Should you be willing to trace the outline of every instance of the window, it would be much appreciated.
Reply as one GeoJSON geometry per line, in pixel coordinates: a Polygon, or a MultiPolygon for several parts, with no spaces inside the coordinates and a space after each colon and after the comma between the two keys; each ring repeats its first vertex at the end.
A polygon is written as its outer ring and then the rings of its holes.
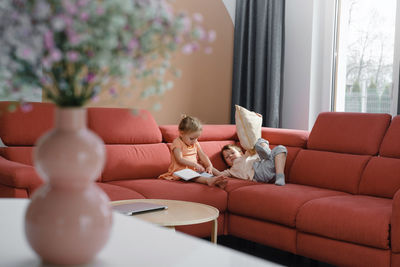
{"type": "Polygon", "coordinates": [[[400,45],[395,45],[396,31],[398,32],[400,27],[399,23],[396,24],[396,10],[400,9],[397,5],[397,0],[338,0],[337,5],[336,45],[333,98],[333,111],[384,113],[397,114],[398,83],[399,71],[398,60],[400,45]]]}

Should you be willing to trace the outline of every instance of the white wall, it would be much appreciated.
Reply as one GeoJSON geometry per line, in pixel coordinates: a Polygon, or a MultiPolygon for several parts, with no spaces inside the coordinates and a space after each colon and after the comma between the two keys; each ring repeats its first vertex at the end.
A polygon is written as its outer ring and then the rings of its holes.
{"type": "Polygon", "coordinates": [[[232,20],[232,21],[234,25],[235,19],[235,14],[236,0],[223,0],[223,2],[232,20]]]}
{"type": "Polygon", "coordinates": [[[333,39],[334,12],[335,0],[286,0],[285,27],[285,50],[284,73],[282,124],[283,128],[310,130],[314,123],[317,116],[321,111],[330,111],[330,95],[332,79],[332,61],[333,39]]]}
{"type": "Polygon", "coordinates": [[[308,129],[309,98],[311,82],[310,78],[311,72],[311,59],[312,37],[313,0],[287,0],[285,11],[285,48],[284,71],[284,76],[282,123],[282,128],[301,129],[308,129]]]}

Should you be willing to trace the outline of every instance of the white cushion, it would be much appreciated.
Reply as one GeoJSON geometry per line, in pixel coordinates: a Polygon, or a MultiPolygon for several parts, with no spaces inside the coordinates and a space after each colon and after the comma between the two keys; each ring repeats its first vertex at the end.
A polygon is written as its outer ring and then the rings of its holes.
{"type": "Polygon", "coordinates": [[[235,119],[237,132],[241,146],[246,150],[249,151],[253,150],[256,142],[261,136],[262,119],[262,115],[255,112],[250,111],[238,105],[235,105],[236,110],[235,113],[235,119]]]}

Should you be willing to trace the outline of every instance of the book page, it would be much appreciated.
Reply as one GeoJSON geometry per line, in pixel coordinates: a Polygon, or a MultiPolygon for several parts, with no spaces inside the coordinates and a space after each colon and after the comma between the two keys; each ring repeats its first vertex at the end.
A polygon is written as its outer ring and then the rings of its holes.
{"type": "Polygon", "coordinates": [[[187,181],[188,180],[202,176],[207,177],[212,177],[212,175],[208,173],[204,172],[203,173],[199,173],[191,169],[185,169],[178,171],[174,172],[174,176],[175,175],[187,181]]]}

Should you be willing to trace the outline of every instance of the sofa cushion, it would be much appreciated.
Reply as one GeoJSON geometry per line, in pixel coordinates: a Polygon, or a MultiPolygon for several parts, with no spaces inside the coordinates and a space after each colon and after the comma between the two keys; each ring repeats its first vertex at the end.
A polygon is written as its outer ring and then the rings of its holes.
{"type": "Polygon", "coordinates": [[[96,183],[108,196],[111,202],[112,201],[120,200],[133,199],[144,199],[145,197],[139,193],[130,189],[115,185],[104,183],[98,183],[100,182],[96,183]]]}
{"type": "Polygon", "coordinates": [[[400,265],[394,265],[390,250],[386,250],[374,248],[373,247],[360,245],[348,242],[340,241],[314,235],[306,234],[299,232],[297,235],[297,248],[296,253],[300,255],[331,264],[327,266],[368,267],[387,267],[391,266],[394,267],[400,265]]]}
{"type": "MultiPolygon", "coordinates": [[[[296,229],[287,227],[279,224],[262,221],[252,218],[229,214],[228,221],[228,233],[231,235],[269,246],[275,248],[296,254],[296,241],[297,233],[296,229]]],[[[275,266],[272,263],[271,266],[275,266]]],[[[244,264],[241,266],[245,266],[244,264]]],[[[262,250],[258,251],[261,252],[262,250]]]]}
{"type": "Polygon", "coordinates": [[[395,116],[397,117],[394,117],[383,139],[380,149],[379,154],[382,156],[389,157],[400,158],[400,137],[399,139],[400,133],[400,116],[395,116]]]}
{"type": "Polygon", "coordinates": [[[88,127],[98,134],[106,144],[144,144],[159,143],[163,140],[158,126],[150,112],[145,110],[139,110],[136,112],[130,109],[120,108],[88,108],[88,127]]]}
{"type": "Polygon", "coordinates": [[[1,156],[11,161],[17,162],[28,165],[32,166],[33,164],[33,148],[35,147],[29,146],[20,146],[16,147],[0,147],[0,156],[1,156]]]}
{"type": "Polygon", "coordinates": [[[339,240],[385,249],[389,249],[389,231],[392,206],[392,200],[367,196],[335,196],[327,198],[315,199],[306,203],[301,207],[297,217],[297,229],[303,232],[339,240]]]}
{"type": "Polygon", "coordinates": [[[31,146],[35,144],[38,138],[53,127],[54,123],[54,105],[49,103],[29,103],[33,106],[31,111],[24,111],[19,108],[12,112],[8,111],[7,107],[11,104],[15,105],[17,102],[10,102],[6,101],[4,102],[0,102],[0,137],[4,144],[8,146],[31,146]]]}
{"type": "MultiPolygon", "coordinates": [[[[236,125],[203,125],[203,129],[201,134],[198,140],[201,141],[210,141],[233,140],[238,140],[236,132],[236,125]]],[[[159,126],[164,142],[172,143],[174,139],[179,136],[178,127],[177,125],[163,125],[159,126]]]]}
{"type": "Polygon", "coordinates": [[[391,118],[389,114],[356,113],[344,112],[325,112],[319,114],[315,123],[309,136],[307,147],[310,149],[355,154],[370,155],[375,155],[377,154],[384,135],[389,125],[391,118]]]}
{"type": "Polygon", "coordinates": [[[143,178],[156,178],[161,174],[167,172],[170,161],[170,153],[167,144],[159,143],[160,144],[132,145],[106,145],[106,163],[102,175],[102,181],[127,180],[143,178]]]}
{"type": "Polygon", "coordinates": [[[317,198],[339,195],[345,195],[345,193],[330,190],[307,186],[292,184],[287,184],[284,186],[277,186],[273,184],[261,184],[245,186],[233,190],[229,193],[228,208],[231,213],[285,225],[292,227],[296,227],[296,216],[301,206],[308,201],[317,198]]]}
{"type": "Polygon", "coordinates": [[[236,189],[245,186],[256,185],[259,183],[255,181],[246,180],[234,178],[227,177],[228,181],[226,187],[223,189],[228,192],[228,193],[236,189]]]}
{"type": "Polygon", "coordinates": [[[368,156],[354,155],[321,151],[305,150],[301,150],[297,155],[290,172],[290,181],[293,183],[301,184],[342,191],[354,194],[358,194],[358,187],[362,173],[368,161],[372,157],[368,156]]]}
{"type": "Polygon", "coordinates": [[[391,225],[392,225],[391,232],[391,245],[392,251],[396,253],[400,253],[400,227],[398,227],[400,224],[400,191],[394,195],[393,200],[392,212],[391,225]]]}
{"type": "Polygon", "coordinates": [[[194,182],[172,181],[161,179],[136,179],[138,180],[120,181],[109,182],[112,184],[122,186],[138,192],[147,198],[180,200],[196,202],[210,205],[216,208],[221,212],[225,211],[227,207],[227,192],[216,187],[212,187],[194,182]]]}
{"type": "Polygon", "coordinates": [[[393,198],[394,195],[400,187],[400,159],[387,158],[383,157],[373,157],[368,163],[362,175],[360,184],[359,189],[359,194],[381,197],[389,198],[393,198]]]}

